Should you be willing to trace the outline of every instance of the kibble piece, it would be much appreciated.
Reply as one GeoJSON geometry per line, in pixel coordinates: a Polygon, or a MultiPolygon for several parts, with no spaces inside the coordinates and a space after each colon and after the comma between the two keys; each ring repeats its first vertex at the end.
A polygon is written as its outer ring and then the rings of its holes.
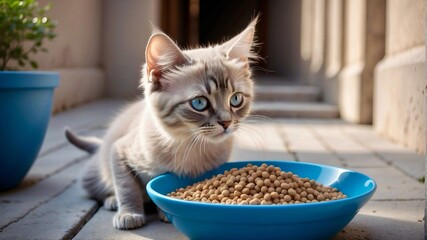
{"type": "Polygon", "coordinates": [[[225,197],[228,197],[230,193],[228,190],[223,190],[221,194],[225,197]]]}
{"type": "Polygon", "coordinates": [[[279,194],[277,192],[273,192],[270,194],[272,198],[276,199],[279,198],[279,194]]]}
{"type": "Polygon", "coordinates": [[[307,178],[300,178],[298,175],[291,172],[284,172],[280,168],[265,164],[258,166],[250,164],[240,169],[234,168],[217,175],[184,188],[180,188],[168,194],[168,196],[188,201],[197,201],[217,204],[248,205],[297,204],[336,200],[346,198],[347,196],[335,188],[328,187],[307,178]]]}
{"type": "Polygon", "coordinates": [[[289,203],[292,199],[293,198],[289,195],[285,195],[284,197],[284,201],[289,203]]]}
{"type": "Polygon", "coordinates": [[[264,187],[260,187],[262,188],[260,189],[262,193],[265,193],[270,189],[266,186],[262,186],[264,187]]]}
{"type": "Polygon", "coordinates": [[[274,183],[274,182],[277,178],[276,175],[270,175],[269,177],[270,181],[274,183]]]}
{"type": "Polygon", "coordinates": [[[241,196],[240,194],[240,198],[243,200],[245,200],[249,198],[250,197],[246,194],[242,194],[241,196]]]}
{"type": "Polygon", "coordinates": [[[265,179],[271,176],[270,175],[268,172],[264,171],[263,173],[262,171],[262,177],[265,179]]]}
{"type": "Polygon", "coordinates": [[[253,182],[251,182],[247,184],[246,187],[246,188],[250,189],[254,189],[255,185],[253,182]]]}
{"type": "Polygon", "coordinates": [[[287,183],[281,183],[281,187],[286,190],[290,188],[289,184],[287,183]]]}
{"type": "Polygon", "coordinates": [[[233,187],[234,181],[232,179],[228,179],[230,180],[227,180],[226,185],[231,187],[232,185],[233,187]]]}
{"type": "Polygon", "coordinates": [[[272,196],[268,193],[267,193],[263,196],[264,200],[269,201],[271,200],[272,196]]]}
{"type": "Polygon", "coordinates": [[[241,184],[237,184],[234,188],[234,189],[239,191],[243,189],[243,186],[241,184]]]}
{"type": "Polygon", "coordinates": [[[263,194],[262,193],[258,193],[254,195],[254,198],[260,199],[263,198],[263,194]]]}
{"type": "Polygon", "coordinates": [[[218,195],[214,194],[210,195],[209,199],[213,201],[214,200],[218,200],[218,195]]]}
{"type": "Polygon", "coordinates": [[[250,189],[246,187],[242,189],[242,193],[244,194],[248,194],[250,190],[248,190],[250,189]]]}

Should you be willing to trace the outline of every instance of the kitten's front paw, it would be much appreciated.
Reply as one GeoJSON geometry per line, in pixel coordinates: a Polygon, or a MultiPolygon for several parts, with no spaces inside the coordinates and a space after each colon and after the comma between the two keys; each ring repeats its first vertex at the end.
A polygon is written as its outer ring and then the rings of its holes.
{"type": "Polygon", "coordinates": [[[168,223],[170,223],[169,219],[167,217],[164,213],[163,211],[158,208],[157,207],[158,215],[159,219],[163,222],[168,223]]]}
{"type": "Polygon", "coordinates": [[[146,222],[145,216],[144,214],[128,213],[123,213],[117,212],[119,213],[116,213],[113,219],[113,223],[114,227],[120,230],[128,230],[138,228],[143,226],[146,222]]]}
{"type": "Polygon", "coordinates": [[[107,197],[104,201],[103,206],[105,209],[113,211],[117,211],[118,207],[118,205],[116,197],[114,195],[112,196],[107,197]]]}

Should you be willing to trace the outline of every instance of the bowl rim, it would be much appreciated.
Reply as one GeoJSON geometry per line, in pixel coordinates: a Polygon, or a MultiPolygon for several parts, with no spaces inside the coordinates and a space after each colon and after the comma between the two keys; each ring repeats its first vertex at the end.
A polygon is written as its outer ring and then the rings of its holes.
{"type": "MultiPolygon", "coordinates": [[[[196,204],[196,206],[206,206],[218,208],[220,209],[225,208],[236,208],[243,209],[247,208],[252,209],[266,209],[289,208],[304,208],[321,206],[334,205],[340,203],[352,202],[358,199],[366,197],[367,195],[374,194],[377,188],[377,184],[375,180],[365,174],[356,171],[333,166],[325,165],[316,163],[304,162],[300,162],[285,160],[249,160],[247,161],[239,161],[227,162],[221,165],[216,168],[211,170],[212,171],[226,165],[238,163],[248,164],[249,163],[266,163],[270,165],[270,163],[278,162],[282,162],[294,164],[299,165],[306,165],[315,166],[323,168],[330,168],[339,170],[342,173],[347,172],[360,175],[368,179],[364,184],[372,184],[372,187],[367,191],[361,194],[341,199],[330,201],[315,202],[295,204],[287,204],[265,205],[246,205],[232,204],[210,203],[194,201],[183,200],[167,196],[156,191],[152,188],[153,182],[157,181],[162,178],[165,178],[171,176],[177,176],[172,173],[165,173],[158,176],[154,178],[149,181],[146,187],[147,191],[148,192],[158,198],[165,199],[165,200],[180,204],[191,205],[196,204]]],[[[207,171],[205,174],[211,171],[207,171]]]]}

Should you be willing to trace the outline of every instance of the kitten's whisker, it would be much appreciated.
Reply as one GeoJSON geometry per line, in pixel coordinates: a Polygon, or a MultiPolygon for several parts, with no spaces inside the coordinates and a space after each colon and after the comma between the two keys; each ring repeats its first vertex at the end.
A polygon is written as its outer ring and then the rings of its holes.
{"type": "Polygon", "coordinates": [[[261,120],[265,120],[269,122],[273,121],[274,120],[266,116],[262,115],[252,114],[254,115],[249,115],[246,119],[250,120],[257,119],[261,120]]]}
{"type": "Polygon", "coordinates": [[[203,151],[206,152],[206,144],[208,141],[208,136],[204,135],[205,139],[205,141],[203,145],[203,151]]]}
{"type": "Polygon", "coordinates": [[[236,131],[237,134],[246,136],[248,138],[253,142],[258,149],[262,149],[262,145],[259,139],[264,139],[264,137],[257,131],[253,129],[243,125],[244,126],[239,126],[239,130],[241,131],[236,131]]]}
{"type": "Polygon", "coordinates": [[[201,148],[203,137],[203,136],[204,135],[200,134],[195,138],[197,139],[195,145],[198,146],[199,146],[199,155],[201,158],[202,154],[201,148]]]}
{"type": "Polygon", "coordinates": [[[253,128],[254,127],[250,127],[246,125],[243,124],[238,127],[240,127],[244,130],[246,130],[257,135],[260,139],[265,139],[265,135],[264,134],[259,132],[258,130],[253,128]]]}
{"type": "Polygon", "coordinates": [[[196,135],[196,136],[192,138],[192,140],[188,146],[187,144],[187,147],[184,153],[184,157],[183,161],[187,161],[188,159],[189,153],[190,155],[191,150],[193,147],[195,143],[196,141],[197,143],[197,139],[199,135],[196,135]]]}
{"type": "Polygon", "coordinates": [[[180,162],[176,160],[177,154],[179,149],[182,145],[183,144],[191,138],[193,138],[197,133],[198,135],[198,132],[194,132],[196,133],[193,133],[189,136],[187,137],[182,141],[181,142],[177,148],[175,149],[174,156],[175,161],[174,162],[174,166],[175,168],[175,164],[178,162],[180,162]]]}

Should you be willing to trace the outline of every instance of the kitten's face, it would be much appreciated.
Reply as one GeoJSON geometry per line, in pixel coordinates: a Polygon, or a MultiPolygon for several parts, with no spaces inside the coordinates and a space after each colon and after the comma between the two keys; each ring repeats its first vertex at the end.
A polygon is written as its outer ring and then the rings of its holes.
{"type": "Polygon", "coordinates": [[[253,85],[248,60],[252,56],[250,51],[253,37],[253,26],[251,26],[227,43],[213,47],[183,51],[179,50],[167,36],[163,35],[153,43],[151,38],[147,50],[147,63],[145,68],[147,81],[144,85],[146,97],[160,124],[171,137],[177,139],[199,138],[204,141],[221,141],[229,137],[238,127],[240,122],[249,115],[253,94],[253,85]],[[167,52],[161,53],[165,48],[170,48],[167,52]],[[159,56],[150,56],[150,49],[152,54],[159,56]],[[150,59],[158,59],[150,63],[150,59]]]}
{"type": "Polygon", "coordinates": [[[169,83],[163,85],[163,90],[151,94],[153,106],[158,112],[159,119],[164,127],[175,136],[186,137],[193,135],[216,141],[224,139],[237,129],[239,122],[249,114],[253,93],[253,84],[250,78],[250,70],[243,64],[234,62],[229,62],[225,59],[214,59],[207,62],[201,59],[197,60],[193,60],[193,64],[181,68],[168,74],[165,74],[164,79],[169,83]]]}

